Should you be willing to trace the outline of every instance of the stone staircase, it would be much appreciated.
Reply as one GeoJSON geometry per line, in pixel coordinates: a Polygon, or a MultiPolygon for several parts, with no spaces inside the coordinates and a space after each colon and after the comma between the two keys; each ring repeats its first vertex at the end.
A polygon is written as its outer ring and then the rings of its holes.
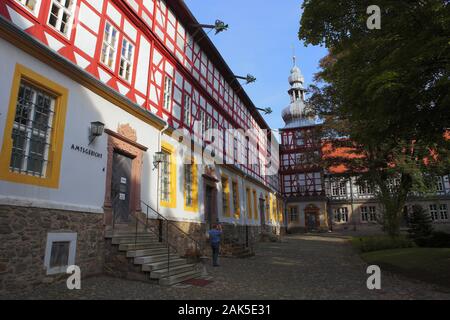
{"type": "Polygon", "coordinates": [[[159,242],[158,238],[154,235],[148,232],[140,231],[136,238],[136,233],[120,231],[119,232],[105,231],[105,238],[111,241],[112,246],[117,246],[120,253],[125,255],[129,262],[140,268],[140,271],[148,276],[148,280],[156,281],[163,286],[171,286],[192,279],[198,278],[202,275],[198,269],[196,264],[189,263],[187,259],[181,257],[170,252],[170,263],[168,260],[169,252],[168,247],[164,244],[159,242]]]}

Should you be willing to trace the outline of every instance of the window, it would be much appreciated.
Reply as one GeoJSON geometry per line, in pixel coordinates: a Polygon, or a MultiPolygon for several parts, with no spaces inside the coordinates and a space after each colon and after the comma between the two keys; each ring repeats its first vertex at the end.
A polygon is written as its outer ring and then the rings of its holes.
{"type": "Polygon", "coordinates": [[[340,223],[348,223],[349,219],[348,208],[336,208],[338,209],[334,209],[334,214],[335,222],[340,223]]]}
{"type": "Polygon", "coordinates": [[[370,221],[372,222],[376,222],[377,220],[377,212],[376,207],[373,207],[373,206],[369,208],[370,212],[370,221]]]}
{"type": "Polygon", "coordinates": [[[197,166],[192,158],[190,163],[186,162],[184,169],[184,174],[185,180],[184,189],[185,207],[185,211],[198,212],[198,193],[197,170],[197,166]]]}
{"type": "Polygon", "coordinates": [[[253,217],[255,221],[258,220],[259,212],[258,213],[257,198],[257,193],[254,189],[253,194],[253,217]]]}
{"type": "Polygon", "coordinates": [[[363,182],[362,181],[361,185],[358,185],[358,191],[359,195],[368,195],[372,194],[372,189],[370,185],[367,181],[363,182]]]}
{"type": "Polygon", "coordinates": [[[438,221],[439,219],[438,210],[438,206],[436,205],[430,205],[430,214],[433,221],[438,221]]]}
{"type": "Polygon", "coordinates": [[[68,267],[75,264],[76,249],[77,237],[77,233],[49,233],[47,236],[47,240],[45,253],[44,264],[47,270],[47,275],[51,275],[63,273],[66,273],[68,267]]]}
{"type": "Polygon", "coordinates": [[[162,151],[165,156],[163,161],[160,166],[160,189],[161,195],[160,193],[161,206],[168,208],[176,208],[176,163],[174,157],[174,148],[167,144],[163,142],[162,151]]]}
{"type": "Polygon", "coordinates": [[[163,106],[165,110],[170,111],[171,106],[172,102],[173,82],[173,81],[167,74],[165,78],[164,95],[164,104],[163,106]]]}
{"type": "Polygon", "coordinates": [[[73,15],[75,6],[75,0],[52,0],[50,8],[50,12],[48,22],[49,26],[50,25],[67,37],[70,36],[70,31],[73,19],[73,15]]]}
{"type": "Polygon", "coordinates": [[[252,215],[253,216],[252,212],[251,199],[251,193],[250,189],[247,188],[246,191],[247,208],[247,217],[251,219],[252,215]]]}
{"type": "Polygon", "coordinates": [[[437,192],[443,192],[445,191],[443,178],[442,177],[438,177],[436,180],[436,184],[437,192]]]}
{"type": "Polygon", "coordinates": [[[53,242],[52,244],[50,260],[50,268],[58,268],[66,266],[68,266],[68,260],[69,254],[70,242],[66,241],[63,241],[59,242],[53,242]]]}
{"type": "Polygon", "coordinates": [[[222,177],[222,193],[223,213],[225,217],[230,217],[230,207],[229,203],[230,199],[230,193],[229,186],[228,177],[222,177]]]}
{"type": "Polygon", "coordinates": [[[298,222],[299,220],[298,207],[290,207],[289,210],[289,216],[290,222],[298,222]]]}
{"type": "Polygon", "coordinates": [[[188,207],[192,207],[193,205],[193,186],[192,184],[193,180],[193,176],[192,172],[193,168],[192,164],[186,164],[185,167],[185,206],[188,207]]]}
{"type": "Polygon", "coordinates": [[[13,145],[10,164],[10,170],[17,173],[40,177],[46,177],[46,171],[50,146],[50,139],[52,132],[52,127],[55,103],[54,97],[23,80],[20,85],[15,118],[13,126],[12,137],[13,145]]]}
{"type": "Polygon", "coordinates": [[[332,188],[331,186],[332,192],[332,196],[336,197],[345,196],[347,195],[347,185],[346,181],[334,181],[336,182],[332,182],[332,188]]]}
{"type": "Polygon", "coordinates": [[[184,114],[183,119],[185,126],[187,126],[189,129],[191,125],[191,113],[192,101],[190,96],[186,95],[185,94],[184,103],[184,114]]]}
{"type": "Polygon", "coordinates": [[[12,88],[12,93],[6,125],[2,152],[0,158],[0,178],[11,182],[37,185],[52,188],[57,188],[59,184],[60,164],[64,134],[64,127],[67,99],[67,90],[22,66],[17,65],[12,88]],[[56,133],[55,128],[58,128],[56,133]]]}
{"type": "Polygon", "coordinates": [[[123,38],[122,43],[121,57],[120,61],[119,72],[119,76],[126,81],[129,82],[131,81],[131,77],[133,65],[134,49],[134,45],[129,41],[125,38],[123,38]]]}
{"type": "Polygon", "coordinates": [[[239,194],[239,190],[238,183],[235,181],[234,180],[232,184],[233,198],[233,204],[235,216],[236,220],[240,218],[240,209],[239,194]]]}
{"type": "Polygon", "coordinates": [[[38,14],[40,4],[40,0],[15,0],[18,2],[23,6],[29,10],[36,15],[38,14]]]}
{"type": "Polygon", "coordinates": [[[361,218],[363,222],[368,222],[369,220],[369,218],[368,207],[361,207],[361,218]]]}
{"type": "Polygon", "coordinates": [[[442,204],[441,206],[440,204],[440,216],[441,220],[449,220],[448,211],[448,206],[446,204],[442,204]]]}
{"type": "Polygon", "coordinates": [[[101,57],[101,62],[112,70],[114,69],[115,64],[115,60],[117,48],[117,41],[119,33],[108,21],[105,25],[105,30],[102,48],[101,57]]]}

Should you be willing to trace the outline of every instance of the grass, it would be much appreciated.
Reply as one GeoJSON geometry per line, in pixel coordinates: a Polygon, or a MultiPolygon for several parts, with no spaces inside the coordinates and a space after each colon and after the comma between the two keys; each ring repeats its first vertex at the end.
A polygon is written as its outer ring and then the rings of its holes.
{"type": "Polygon", "coordinates": [[[397,249],[369,252],[361,254],[362,258],[370,265],[378,265],[383,269],[404,275],[404,276],[440,285],[450,289],[450,248],[441,249],[421,248],[415,248],[397,249]]]}
{"type": "Polygon", "coordinates": [[[368,252],[384,250],[393,249],[408,248],[412,248],[416,246],[412,240],[405,236],[401,236],[394,239],[388,236],[372,236],[370,237],[356,237],[352,238],[352,244],[358,251],[363,253],[368,252]]]}

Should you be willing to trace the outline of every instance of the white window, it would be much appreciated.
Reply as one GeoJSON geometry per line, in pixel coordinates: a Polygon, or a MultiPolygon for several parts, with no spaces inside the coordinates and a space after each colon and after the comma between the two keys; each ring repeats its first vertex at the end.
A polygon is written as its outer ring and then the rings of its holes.
{"type": "Polygon", "coordinates": [[[131,81],[131,77],[133,65],[134,49],[134,45],[129,41],[125,38],[124,38],[122,42],[122,47],[120,63],[119,72],[119,76],[123,79],[129,82],[131,81]]]}
{"type": "Polygon", "coordinates": [[[48,23],[50,25],[67,37],[69,37],[73,21],[74,10],[76,6],[75,5],[75,0],[52,0],[51,2],[48,23]]]}
{"type": "Polygon", "coordinates": [[[334,214],[335,222],[340,223],[348,223],[349,219],[348,208],[343,207],[343,208],[334,209],[334,214]]]}
{"type": "Polygon", "coordinates": [[[371,222],[376,222],[377,220],[377,212],[376,207],[373,206],[369,208],[370,213],[369,218],[371,222]]]}
{"type": "Polygon", "coordinates": [[[165,110],[170,111],[171,106],[172,102],[173,82],[173,81],[170,77],[166,75],[165,79],[164,94],[164,104],[163,106],[165,110]]]}
{"type": "Polygon", "coordinates": [[[112,70],[114,69],[115,64],[115,60],[117,49],[118,36],[119,34],[117,30],[108,22],[106,22],[103,42],[101,56],[101,62],[112,70]]]}
{"type": "Polygon", "coordinates": [[[368,222],[369,220],[369,216],[368,207],[361,207],[361,218],[363,222],[368,222]]]}
{"type": "Polygon", "coordinates": [[[15,117],[12,134],[13,145],[10,163],[10,171],[45,178],[48,164],[49,154],[50,147],[55,104],[55,97],[35,87],[24,81],[22,81],[20,85],[15,117]]]}
{"type": "Polygon", "coordinates": [[[443,178],[442,177],[438,177],[436,180],[436,187],[438,192],[443,192],[445,191],[443,178]]]}
{"type": "Polygon", "coordinates": [[[346,181],[334,181],[336,182],[332,182],[332,187],[331,185],[332,192],[332,196],[337,197],[347,196],[347,185],[346,181]]]}
{"type": "Polygon", "coordinates": [[[77,233],[49,233],[47,236],[46,250],[45,252],[44,265],[47,271],[47,275],[51,275],[63,273],[66,273],[68,267],[74,265],[75,265],[76,248],[77,238],[77,233]]]}
{"type": "Polygon", "coordinates": [[[36,16],[38,15],[41,2],[40,0],[15,0],[30,11],[36,16]]]}
{"type": "Polygon", "coordinates": [[[191,113],[192,101],[190,96],[186,95],[185,94],[184,103],[184,113],[183,120],[185,125],[189,128],[190,128],[191,124],[191,113]]]}
{"type": "Polygon", "coordinates": [[[449,220],[448,211],[448,206],[446,204],[442,204],[441,206],[440,204],[440,216],[441,220],[449,220]]]}
{"type": "Polygon", "coordinates": [[[358,191],[359,195],[368,195],[372,194],[372,190],[370,184],[366,181],[364,182],[363,182],[359,185],[358,186],[358,191]]]}
{"type": "Polygon", "coordinates": [[[439,220],[438,207],[437,205],[430,205],[430,214],[433,221],[437,221],[439,220]]]}
{"type": "Polygon", "coordinates": [[[290,222],[297,222],[299,221],[298,208],[299,207],[290,207],[289,210],[289,214],[290,222]]]}

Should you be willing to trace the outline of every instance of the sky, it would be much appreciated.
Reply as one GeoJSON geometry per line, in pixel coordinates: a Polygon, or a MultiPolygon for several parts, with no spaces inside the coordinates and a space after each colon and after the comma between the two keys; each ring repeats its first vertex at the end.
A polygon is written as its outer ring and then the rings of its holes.
{"type": "Polygon", "coordinates": [[[276,129],[284,127],[284,123],[281,117],[282,110],[288,106],[290,101],[287,91],[289,87],[288,78],[293,65],[293,58],[294,47],[298,64],[305,78],[305,86],[311,85],[315,73],[319,71],[319,60],[326,55],[326,49],[322,47],[306,46],[297,38],[302,11],[300,0],[206,0],[184,0],[199,22],[205,24],[213,24],[217,18],[229,25],[229,30],[215,36],[213,31],[209,36],[234,73],[243,76],[251,74],[257,78],[256,83],[244,86],[245,90],[257,107],[265,108],[269,107],[273,109],[273,114],[264,117],[271,128],[276,129]]]}

